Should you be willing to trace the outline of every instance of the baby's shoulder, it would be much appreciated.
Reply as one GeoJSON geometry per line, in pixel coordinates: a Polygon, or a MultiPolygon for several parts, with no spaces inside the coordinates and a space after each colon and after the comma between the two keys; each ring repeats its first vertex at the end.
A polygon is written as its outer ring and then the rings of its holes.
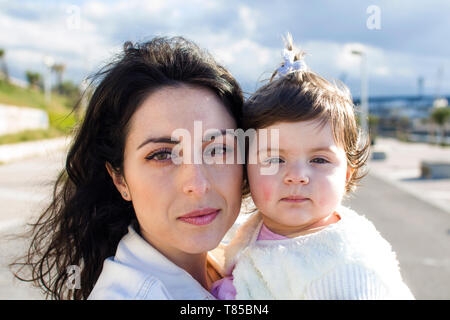
{"type": "Polygon", "coordinates": [[[355,212],[349,208],[342,207],[340,210],[342,224],[337,228],[334,235],[337,239],[329,239],[336,241],[336,245],[340,245],[345,258],[348,260],[365,266],[374,267],[381,270],[394,270],[398,269],[398,262],[396,254],[393,250],[391,245],[380,233],[372,222],[364,216],[355,212]]]}
{"type": "Polygon", "coordinates": [[[262,215],[258,212],[251,215],[240,225],[232,239],[229,244],[225,246],[224,251],[224,270],[225,274],[230,274],[240,255],[242,251],[250,246],[256,241],[257,235],[262,225],[262,215]]]}
{"type": "Polygon", "coordinates": [[[347,207],[340,207],[339,212],[341,219],[337,224],[336,233],[341,237],[343,241],[357,247],[373,246],[381,249],[391,251],[391,245],[383,237],[372,222],[366,217],[347,207]]]}

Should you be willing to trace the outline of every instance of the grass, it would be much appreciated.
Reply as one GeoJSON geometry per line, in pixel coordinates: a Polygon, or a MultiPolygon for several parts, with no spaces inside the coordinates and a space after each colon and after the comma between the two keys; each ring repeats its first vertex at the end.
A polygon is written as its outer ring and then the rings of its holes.
{"type": "Polygon", "coordinates": [[[0,81],[0,104],[7,104],[17,106],[23,106],[41,109],[46,111],[49,117],[49,128],[46,130],[42,129],[32,130],[27,130],[16,133],[4,135],[0,135],[0,144],[6,144],[45,139],[64,136],[70,134],[77,123],[75,114],[71,113],[74,102],[65,96],[60,95],[52,92],[51,101],[46,103],[44,93],[38,89],[24,88],[8,83],[4,81],[0,81]]]}
{"type": "Polygon", "coordinates": [[[29,141],[47,139],[59,137],[64,136],[60,131],[50,127],[48,130],[41,129],[31,130],[27,130],[16,133],[4,135],[0,135],[0,145],[4,144],[17,143],[29,141]]]}

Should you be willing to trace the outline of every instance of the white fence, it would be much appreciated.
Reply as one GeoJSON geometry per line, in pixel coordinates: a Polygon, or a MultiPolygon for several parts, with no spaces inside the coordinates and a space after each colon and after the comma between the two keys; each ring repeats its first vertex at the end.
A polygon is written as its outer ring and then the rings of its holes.
{"type": "Polygon", "coordinates": [[[49,125],[49,121],[48,114],[44,111],[39,109],[24,107],[19,107],[7,105],[0,104],[0,135],[2,135],[19,132],[24,130],[35,129],[48,129],[49,125]]]}

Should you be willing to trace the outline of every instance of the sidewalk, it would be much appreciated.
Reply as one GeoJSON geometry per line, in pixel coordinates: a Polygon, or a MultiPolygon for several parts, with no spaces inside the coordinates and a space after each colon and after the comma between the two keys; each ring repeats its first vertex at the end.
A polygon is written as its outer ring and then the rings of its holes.
{"type": "Polygon", "coordinates": [[[373,151],[384,151],[386,154],[386,159],[382,160],[370,160],[368,165],[370,174],[374,175],[408,192],[418,198],[429,203],[450,214],[450,179],[424,179],[420,178],[421,174],[420,166],[422,161],[426,160],[431,161],[441,161],[450,162],[450,148],[431,145],[424,143],[412,143],[402,142],[392,138],[377,137],[376,143],[372,148],[373,151]]]}

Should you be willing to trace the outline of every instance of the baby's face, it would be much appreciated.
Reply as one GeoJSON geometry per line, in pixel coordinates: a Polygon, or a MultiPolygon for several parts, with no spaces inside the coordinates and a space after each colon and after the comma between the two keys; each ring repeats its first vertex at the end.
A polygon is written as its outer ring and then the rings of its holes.
{"type": "Polygon", "coordinates": [[[266,128],[268,132],[267,141],[265,145],[260,139],[256,146],[258,151],[258,160],[256,164],[248,164],[248,175],[252,198],[256,206],[262,213],[266,224],[273,226],[279,231],[285,228],[287,233],[304,230],[318,221],[332,214],[340,203],[345,193],[346,180],[350,177],[350,169],[347,165],[346,155],[344,149],[335,143],[330,124],[321,127],[317,120],[308,121],[288,123],[278,123],[266,128]],[[271,149],[271,133],[271,129],[278,129],[279,137],[278,156],[275,150],[271,149]],[[275,167],[278,163],[278,170],[272,170],[274,174],[264,175],[260,173],[270,166],[275,167]]]}

